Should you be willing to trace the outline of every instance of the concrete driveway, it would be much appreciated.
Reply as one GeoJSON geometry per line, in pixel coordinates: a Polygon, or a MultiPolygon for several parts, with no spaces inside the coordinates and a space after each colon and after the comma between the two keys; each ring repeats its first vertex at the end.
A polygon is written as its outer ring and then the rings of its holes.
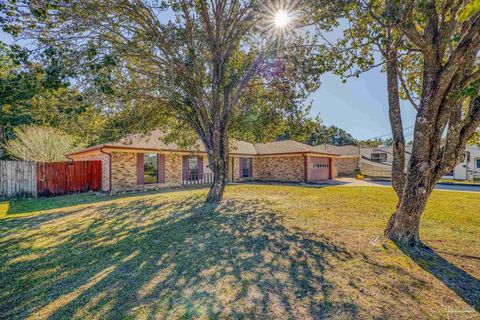
{"type": "MultiPolygon", "coordinates": [[[[387,187],[391,187],[391,181],[369,180],[359,180],[352,178],[337,178],[332,184],[340,185],[345,186],[368,186],[387,187]]],[[[435,189],[440,190],[452,191],[465,192],[480,192],[480,185],[473,185],[451,184],[440,183],[436,185],[435,189]]]]}

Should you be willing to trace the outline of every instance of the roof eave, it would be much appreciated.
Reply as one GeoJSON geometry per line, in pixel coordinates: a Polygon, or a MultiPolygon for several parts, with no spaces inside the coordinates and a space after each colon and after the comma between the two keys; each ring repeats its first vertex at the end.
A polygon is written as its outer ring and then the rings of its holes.
{"type": "Polygon", "coordinates": [[[287,152],[269,153],[257,154],[257,156],[269,156],[288,155],[317,155],[328,156],[332,157],[339,156],[338,154],[326,153],[317,152],[311,151],[295,151],[293,152],[287,152]]]}
{"type": "Polygon", "coordinates": [[[93,151],[99,150],[105,147],[105,145],[101,144],[103,145],[99,145],[95,146],[80,150],[67,153],[66,152],[65,156],[69,157],[68,156],[81,154],[93,151]]]}
{"type": "MultiPolygon", "coordinates": [[[[134,151],[139,150],[143,151],[162,152],[167,152],[190,153],[196,153],[207,154],[206,151],[196,150],[186,150],[158,148],[148,148],[138,147],[122,146],[106,144],[101,144],[103,145],[99,145],[84,149],[68,153],[66,156],[76,155],[99,150],[106,148],[113,149],[131,150],[134,151]]],[[[248,153],[244,153],[230,152],[231,155],[257,156],[257,154],[248,153]]]]}
{"type": "MultiPolygon", "coordinates": [[[[73,152],[66,154],[66,156],[71,156],[103,149],[106,148],[128,150],[139,150],[143,151],[164,152],[192,153],[198,153],[205,154],[207,153],[204,151],[169,149],[146,148],[138,147],[120,146],[105,144],[100,145],[73,152]]],[[[245,156],[268,156],[291,155],[319,155],[331,157],[335,157],[340,156],[339,154],[327,153],[312,151],[294,151],[292,152],[261,153],[252,154],[246,153],[242,153],[230,152],[230,155],[245,156]]]]}

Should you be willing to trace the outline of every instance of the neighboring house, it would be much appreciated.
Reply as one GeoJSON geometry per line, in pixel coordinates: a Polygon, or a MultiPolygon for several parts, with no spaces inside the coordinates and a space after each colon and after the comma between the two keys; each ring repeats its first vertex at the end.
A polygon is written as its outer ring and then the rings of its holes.
{"type": "Polygon", "coordinates": [[[455,167],[453,171],[448,174],[443,177],[449,179],[461,180],[476,181],[480,181],[480,147],[476,145],[468,145],[465,150],[465,156],[464,160],[455,167]]]}
{"type": "MultiPolygon", "coordinates": [[[[371,176],[382,177],[391,177],[391,168],[393,160],[393,147],[380,147],[374,148],[360,148],[361,158],[360,168],[363,174],[371,176]]],[[[476,180],[480,180],[480,148],[477,146],[471,145],[466,147],[465,152],[465,159],[455,167],[455,169],[443,177],[458,180],[467,180],[471,181],[476,180]]],[[[407,144],[405,152],[405,164],[407,166],[411,156],[412,146],[407,144]]]]}
{"type": "MultiPolygon", "coordinates": [[[[383,177],[387,178],[391,177],[391,173],[393,158],[393,147],[389,147],[379,146],[380,147],[368,148],[361,148],[360,151],[361,158],[360,163],[360,171],[365,175],[373,177],[383,177]]],[[[412,147],[410,144],[405,147],[405,151],[406,165],[407,165],[410,159],[412,147]]]]}
{"type": "MultiPolygon", "coordinates": [[[[389,147],[379,146],[380,147],[368,148],[360,148],[360,152],[362,160],[366,160],[372,162],[383,164],[387,164],[391,166],[393,161],[393,147],[389,147]]],[[[408,163],[411,153],[412,149],[412,145],[406,145],[405,150],[406,162],[408,163]]]]}
{"type": "MultiPolygon", "coordinates": [[[[166,144],[161,141],[162,135],[161,131],[156,131],[149,135],[133,135],[118,142],[99,145],[68,154],[69,159],[75,160],[83,160],[94,159],[102,161],[103,166],[102,189],[106,191],[112,191],[179,186],[192,183],[207,183],[212,181],[213,176],[208,164],[208,159],[203,144],[198,142],[196,146],[188,149],[180,148],[174,144],[166,144]]],[[[242,141],[232,141],[230,148],[228,181],[242,181],[248,179],[263,181],[314,182],[320,182],[327,181],[336,177],[336,160],[343,161],[336,153],[324,150],[291,140],[259,144],[253,144],[242,141]]]]}

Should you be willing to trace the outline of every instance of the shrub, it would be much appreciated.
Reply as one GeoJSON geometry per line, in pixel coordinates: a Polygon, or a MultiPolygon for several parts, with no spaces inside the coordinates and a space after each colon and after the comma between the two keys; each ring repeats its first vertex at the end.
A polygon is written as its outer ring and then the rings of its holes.
{"type": "Polygon", "coordinates": [[[67,160],[65,154],[74,151],[77,146],[75,146],[73,137],[63,132],[49,127],[28,126],[24,126],[15,129],[15,138],[8,141],[5,145],[5,149],[7,153],[16,158],[24,160],[40,162],[50,162],[63,161],[67,160]]]}

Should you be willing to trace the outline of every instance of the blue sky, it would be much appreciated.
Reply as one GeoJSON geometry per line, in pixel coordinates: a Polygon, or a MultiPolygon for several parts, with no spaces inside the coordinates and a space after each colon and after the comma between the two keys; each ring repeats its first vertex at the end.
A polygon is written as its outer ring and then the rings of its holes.
{"type": "MultiPolygon", "coordinates": [[[[342,83],[339,77],[331,74],[327,74],[322,77],[320,88],[314,93],[310,97],[313,103],[312,112],[313,115],[319,114],[326,125],[334,125],[346,130],[356,138],[361,139],[367,139],[385,135],[390,133],[390,124],[389,126],[386,80],[385,74],[378,68],[363,74],[358,78],[348,79],[346,83],[342,83]]],[[[402,102],[402,106],[404,129],[414,124],[415,118],[415,111],[411,105],[407,102],[402,102]]],[[[405,131],[406,139],[409,140],[408,136],[414,129],[405,131]]]]}
{"type": "MultiPolygon", "coordinates": [[[[386,79],[385,74],[381,72],[380,67],[363,74],[358,78],[349,79],[346,83],[342,83],[340,77],[330,74],[325,74],[321,79],[321,85],[319,89],[310,96],[309,100],[313,102],[313,106],[311,112],[313,117],[319,115],[326,125],[334,125],[343,129],[350,133],[357,139],[368,139],[385,135],[390,133],[390,129],[388,113],[386,79]]],[[[404,124],[405,128],[410,126],[414,123],[415,117],[414,108],[405,101],[402,105],[404,124]]],[[[0,30],[0,40],[10,42],[11,38],[0,30]]],[[[409,140],[409,134],[413,130],[406,130],[406,139],[409,140]]]]}

